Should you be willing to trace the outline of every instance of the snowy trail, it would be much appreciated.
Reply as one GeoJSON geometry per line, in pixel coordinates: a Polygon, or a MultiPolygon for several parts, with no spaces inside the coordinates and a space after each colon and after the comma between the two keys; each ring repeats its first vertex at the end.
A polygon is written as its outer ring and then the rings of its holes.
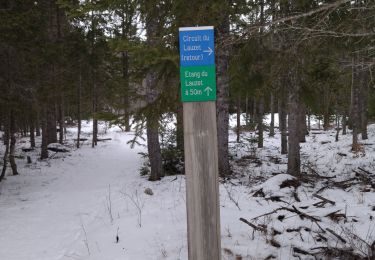
{"type": "MultiPolygon", "coordinates": [[[[105,203],[109,190],[120,190],[125,183],[135,177],[139,177],[138,171],[141,161],[138,154],[140,148],[131,150],[126,142],[130,137],[123,133],[119,134],[115,133],[111,142],[102,143],[95,149],[86,146],[74,152],[72,156],[62,160],[51,160],[51,167],[43,167],[39,170],[34,170],[30,176],[9,176],[6,185],[2,187],[0,199],[0,259],[8,260],[53,259],[69,259],[66,250],[82,238],[83,228],[86,224],[96,221],[107,221],[108,215],[105,203]]],[[[20,169],[21,174],[27,170],[20,169]]]]}
{"type": "MultiPolygon", "coordinates": [[[[138,174],[144,161],[139,152],[146,152],[142,145],[131,149],[127,143],[133,136],[110,128],[106,137],[111,137],[112,141],[102,142],[94,149],[86,145],[64,158],[51,154],[52,159],[27,166],[24,159],[18,160],[21,176],[8,176],[6,181],[0,183],[0,260],[178,260],[187,259],[187,242],[185,176],[166,176],[161,181],[151,182],[138,174]],[[145,193],[147,188],[152,190],[153,196],[145,193]]],[[[285,173],[287,157],[279,154],[278,146],[280,142],[278,134],[275,138],[266,138],[264,149],[252,149],[253,142],[244,142],[238,145],[230,141],[234,157],[233,166],[237,168],[239,180],[220,183],[221,239],[223,260],[246,259],[264,259],[271,257],[282,260],[295,259],[292,247],[296,246],[308,250],[312,247],[327,246],[325,242],[316,241],[313,235],[321,230],[310,221],[299,219],[294,213],[284,212],[285,220],[281,221],[276,214],[253,220],[282,206],[291,204],[322,220],[320,225],[331,228],[338,232],[344,228],[348,228],[370,243],[375,240],[374,208],[375,202],[374,192],[362,192],[362,185],[345,191],[333,188],[323,191],[321,195],[336,202],[335,206],[319,207],[313,205],[320,201],[312,195],[319,187],[301,186],[297,189],[301,202],[295,201],[292,187],[281,188],[280,179],[288,177],[285,173]],[[357,221],[336,222],[326,216],[334,210],[340,210],[357,221]],[[254,223],[268,226],[268,235],[254,231],[238,219],[251,219],[254,223]],[[313,233],[305,231],[300,236],[287,232],[288,228],[303,227],[310,227],[313,233]],[[253,197],[261,187],[266,197],[253,197]],[[269,244],[270,239],[275,239],[282,247],[276,247],[269,244]],[[261,164],[252,161],[252,153],[262,160],[261,164]],[[272,201],[267,196],[282,197],[281,201],[272,201]],[[273,229],[281,233],[275,236],[273,229]]],[[[349,135],[340,137],[340,142],[334,142],[334,131],[323,132],[309,136],[306,144],[302,144],[302,157],[306,163],[311,162],[322,176],[338,175],[337,181],[353,177],[353,171],[360,166],[374,173],[375,147],[371,140],[375,140],[375,124],[369,127],[369,141],[365,148],[366,153],[350,153],[351,139],[349,135]]],[[[327,240],[336,246],[338,241],[333,235],[327,240]]],[[[74,129],[70,129],[70,139],[74,138],[74,129]]],[[[90,125],[86,124],[86,133],[90,133],[90,125]]],[[[233,133],[229,141],[236,140],[233,133]]],[[[249,141],[253,133],[248,134],[249,141]]]]}

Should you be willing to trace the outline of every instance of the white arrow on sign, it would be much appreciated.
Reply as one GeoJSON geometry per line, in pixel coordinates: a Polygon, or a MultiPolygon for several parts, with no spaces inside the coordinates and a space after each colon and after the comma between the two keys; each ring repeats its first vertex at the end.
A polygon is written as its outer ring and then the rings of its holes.
{"type": "Polygon", "coordinates": [[[205,91],[208,97],[210,93],[210,91],[214,91],[208,86],[204,89],[204,93],[205,91]]]}
{"type": "Polygon", "coordinates": [[[209,46],[208,49],[209,50],[205,50],[202,52],[206,52],[209,54],[207,55],[211,55],[213,52],[213,51],[209,46]]]}

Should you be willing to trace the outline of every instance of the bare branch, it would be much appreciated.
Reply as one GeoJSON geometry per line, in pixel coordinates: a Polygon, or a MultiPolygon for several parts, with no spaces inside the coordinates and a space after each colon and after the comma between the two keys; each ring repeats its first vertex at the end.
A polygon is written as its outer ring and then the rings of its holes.
{"type": "Polygon", "coordinates": [[[251,26],[246,30],[247,32],[252,31],[255,29],[258,29],[262,27],[268,27],[275,24],[284,23],[290,21],[297,20],[302,18],[311,16],[317,13],[319,13],[325,11],[329,9],[334,9],[338,7],[343,4],[350,2],[350,0],[340,0],[333,3],[329,4],[322,5],[322,6],[316,9],[312,10],[308,12],[295,15],[282,18],[272,21],[269,22],[262,25],[262,24],[251,26]]]}

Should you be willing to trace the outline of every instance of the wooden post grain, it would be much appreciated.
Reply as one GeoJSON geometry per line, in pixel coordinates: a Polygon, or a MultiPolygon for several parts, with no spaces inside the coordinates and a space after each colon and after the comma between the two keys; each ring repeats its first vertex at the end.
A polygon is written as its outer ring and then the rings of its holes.
{"type": "Polygon", "coordinates": [[[213,100],[208,102],[191,102],[183,103],[184,138],[186,183],[187,201],[188,245],[188,250],[189,260],[221,260],[220,218],[219,197],[218,170],[217,137],[216,116],[216,105],[213,100]]]}

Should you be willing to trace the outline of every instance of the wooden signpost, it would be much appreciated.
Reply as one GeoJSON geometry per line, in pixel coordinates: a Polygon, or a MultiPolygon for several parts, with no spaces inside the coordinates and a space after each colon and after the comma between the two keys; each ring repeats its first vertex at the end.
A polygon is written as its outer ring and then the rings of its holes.
{"type": "Polygon", "coordinates": [[[184,138],[187,203],[188,249],[189,260],[221,260],[221,247],[218,168],[216,109],[216,86],[214,40],[214,31],[212,25],[204,27],[184,27],[179,29],[180,55],[181,95],[183,105],[184,138]]]}

